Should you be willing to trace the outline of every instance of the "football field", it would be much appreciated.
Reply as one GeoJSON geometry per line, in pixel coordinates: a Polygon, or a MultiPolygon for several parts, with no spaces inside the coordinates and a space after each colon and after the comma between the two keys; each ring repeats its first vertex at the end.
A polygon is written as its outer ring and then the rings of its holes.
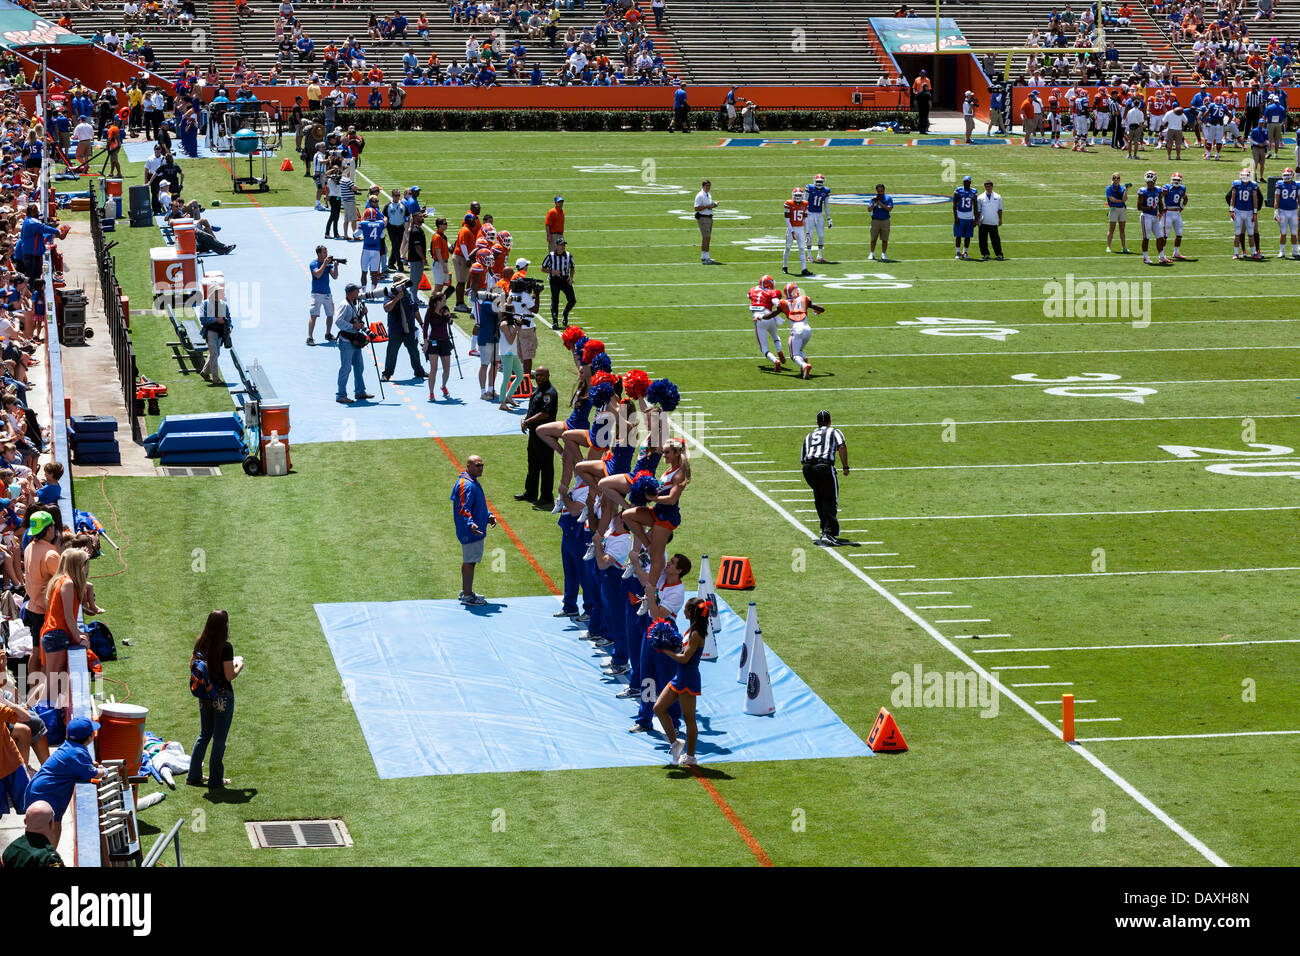
{"type": "MultiPolygon", "coordinates": [[[[1300,261],[1280,259],[1270,207],[1259,217],[1264,261],[1235,261],[1224,196],[1242,161],[1203,162],[1195,149],[1174,164],[1152,149],[1137,163],[1104,146],[1086,154],[1015,145],[721,146],[707,134],[369,134],[357,185],[422,186],[421,199],[454,223],[475,199],[540,274],[546,209],[563,193],[578,302],[572,320],[605,343],[617,373],[636,367],[676,382],[684,398],[673,419],[691,445],[693,473],[674,550],[750,558],[757,589],[723,594],[733,608],[757,601],[765,642],[864,741],[881,706],[892,711],[910,748],[905,755],[648,767],[380,778],[312,605],[454,597],[460,581],[446,498],[466,456],[484,455],[486,493],[510,531],[499,565],[481,567],[478,590],[492,596],[546,595],[563,576],[554,517],[510,498],[523,487],[524,440],[516,435],[299,444],[290,478],[251,480],[229,465],[220,478],[78,480],[78,507],[115,516],[129,541],[126,571],[96,584],[116,634],[136,637],[128,658],[105,669],[159,716],[156,733],[192,741],[192,700],[180,675],[205,610],[227,607],[236,651],[249,659],[225,764],[236,788],[215,805],[182,787],[166,805],[205,818],[185,848],[191,864],[508,864],[1294,865],[1300,845],[1300,640],[1292,626],[1300,497],[1300,261]],[[1182,263],[1144,266],[1136,210],[1129,217],[1127,255],[1107,253],[1104,189],[1116,169],[1137,190],[1148,167],[1165,183],[1180,169],[1189,193],[1182,263]],[[797,283],[826,312],[812,317],[811,379],[772,370],[755,345],[746,292],[765,274],[797,283]],[[828,409],[847,442],[852,473],[839,479],[843,547],[823,548],[798,452],[820,409],[828,409]],[[833,195],[825,258],[810,278],[782,275],[783,201],[822,172],[833,195]],[[1003,261],[954,261],[949,197],[966,174],[1004,197],[1003,261]],[[244,820],[344,818],[355,846],[328,856],[251,851],[244,820]],[[896,198],[888,262],[869,261],[867,197],[879,182],[896,198]],[[706,178],[718,205],[710,267],[701,265],[692,198],[706,178]],[[1061,742],[1062,694],[1074,694],[1077,743],[1061,742]]],[[[140,315],[133,331],[142,373],[171,386],[164,413],[229,408],[225,393],[173,374],[164,319],[140,315]]],[[[117,266],[133,302],[147,302],[144,262],[156,232],[122,229],[117,266]]],[[[186,163],[187,199],[231,196],[220,159],[186,163]]],[[[564,400],[576,381],[572,360],[548,328],[539,353],[564,400]]],[[[311,206],[310,180],[275,172],[264,206],[311,206]]],[[[263,319],[305,325],[307,273],[289,256],[268,265],[266,282],[300,287],[304,314],[263,319]]],[[[421,407],[435,431],[455,407],[421,407]]],[[[303,363],[332,363],[334,354],[302,347],[303,363]]]]}

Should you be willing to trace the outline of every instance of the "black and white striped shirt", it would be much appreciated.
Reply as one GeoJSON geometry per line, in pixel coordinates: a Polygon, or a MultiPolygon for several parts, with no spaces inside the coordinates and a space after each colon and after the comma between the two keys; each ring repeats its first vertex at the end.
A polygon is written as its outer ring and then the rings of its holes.
{"type": "Polygon", "coordinates": [[[565,279],[570,278],[573,272],[574,263],[572,255],[566,252],[551,252],[545,258],[542,265],[543,272],[565,279]]]}
{"type": "Polygon", "coordinates": [[[827,426],[823,426],[816,429],[807,436],[804,442],[801,461],[805,464],[813,462],[824,462],[833,464],[835,455],[838,449],[845,444],[842,433],[837,429],[827,426]]]}
{"type": "Polygon", "coordinates": [[[1265,95],[1263,91],[1257,90],[1250,90],[1245,97],[1245,105],[1246,109],[1256,111],[1261,111],[1265,104],[1265,95]]]}

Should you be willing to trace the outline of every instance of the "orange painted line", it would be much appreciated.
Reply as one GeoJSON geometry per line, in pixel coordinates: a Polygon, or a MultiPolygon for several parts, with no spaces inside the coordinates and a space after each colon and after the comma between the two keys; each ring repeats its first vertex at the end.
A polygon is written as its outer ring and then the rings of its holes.
{"type": "Polygon", "coordinates": [[[701,774],[697,766],[691,766],[691,772],[705,789],[730,823],[742,838],[761,866],[768,867],[775,866],[772,861],[735,812],[712,783],[701,774]]]}

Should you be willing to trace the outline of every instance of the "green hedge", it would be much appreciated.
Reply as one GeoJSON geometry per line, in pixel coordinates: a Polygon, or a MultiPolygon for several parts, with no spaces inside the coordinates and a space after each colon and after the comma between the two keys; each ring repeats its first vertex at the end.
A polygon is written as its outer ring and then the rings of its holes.
{"type": "MultiPolygon", "coordinates": [[[[438,110],[403,109],[399,110],[344,110],[338,112],[336,123],[368,131],[408,130],[439,131],[525,130],[605,131],[634,130],[665,131],[672,120],[672,111],[600,110],[438,110]]],[[[901,111],[846,110],[771,110],[759,112],[759,123],[761,131],[866,129],[885,122],[897,122],[903,132],[916,129],[916,113],[901,111]]],[[[721,130],[717,112],[693,111],[690,118],[691,129],[700,131],[721,130]]]]}

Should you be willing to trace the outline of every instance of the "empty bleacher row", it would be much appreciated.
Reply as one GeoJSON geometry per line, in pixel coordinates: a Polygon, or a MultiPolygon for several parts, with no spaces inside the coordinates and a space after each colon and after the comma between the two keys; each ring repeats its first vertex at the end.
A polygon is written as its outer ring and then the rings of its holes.
{"type": "MultiPolygon", "coordinates": [[[[192,63],[204,69],[214,57],[213,30],[210,15],[211,3],[206,0],[196,3],[196,18],[187,25],[157,25],[149,26],[136,22],[130,23],[124,22],[121,2],[112,2],[98,9],[85,11],[75,9],[68,15],[71,19],[73,32],[88,38],[96,33],[107,34],[110,30],[120,36],[125,29],[133,35],[147,39],[164,71],[169,75],[181,61],[188,58],[192,63]]],[[[47,0],[37,0],[37,12],[54,23],[65,13],[53,8],[47,0]]]]}

